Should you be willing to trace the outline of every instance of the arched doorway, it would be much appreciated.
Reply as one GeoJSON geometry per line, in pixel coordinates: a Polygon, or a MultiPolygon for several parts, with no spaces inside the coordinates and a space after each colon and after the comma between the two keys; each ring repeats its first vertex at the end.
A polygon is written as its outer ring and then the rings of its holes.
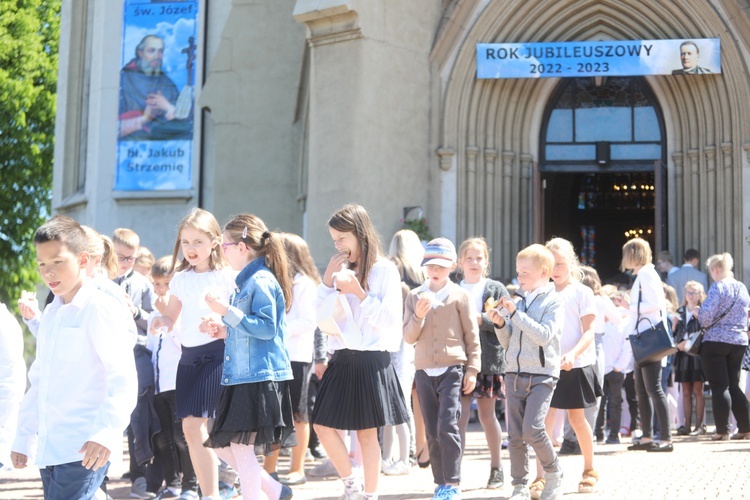
{"type": "Polygon", "coordinates": [[[639,236],[649,241],[656,252],[656,240],[666,248],[666,231],[660,215],[665,183],[659,178],[661,169],[666,160],[665,135],[661,109],[644,79],[632,77],[620,78],[583,78],[563,80],[553,94],[545,112],[541,134],[540,169],[543,191],[543,232],[545,240],[557,235],[572,241],[584,263],[596,267],[604,281],[617,275],[621,254],[621,247],[630,237],[639,236]]]}

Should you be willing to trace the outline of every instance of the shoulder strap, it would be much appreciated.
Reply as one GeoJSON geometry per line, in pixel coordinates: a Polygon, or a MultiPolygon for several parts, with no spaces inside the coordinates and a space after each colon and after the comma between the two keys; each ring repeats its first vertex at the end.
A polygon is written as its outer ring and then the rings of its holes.
{"type": "Polygon", "coordinates": [[[710,326],[703,328],[706,330],[708,330],[716,325],[722,319],[723,319],[734,306],[736,303],[739,297],[740,293],[739,289],[733,301],[733,302],[718,318],[714,320],[710,326]]]}

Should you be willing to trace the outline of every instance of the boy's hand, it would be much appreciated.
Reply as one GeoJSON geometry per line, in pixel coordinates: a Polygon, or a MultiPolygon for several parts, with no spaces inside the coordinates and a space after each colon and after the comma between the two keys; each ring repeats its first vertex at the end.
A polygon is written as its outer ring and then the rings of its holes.
{"type": "Polygon", "coordinates": [[[84,453],[84,457],[82,461],[84,468],[95,471],[96,470],[107,463],[111,453],[109,449],[104,446],[92,441],[87,441],[79,451],[79,453],[84,453]]]}
{"type": "Polygon", "coordinates": [[[205,301],[211,310],[219,315],[224,316],[227,314],[229,304],[221,298],[210,293],[207,293],[205,297],[205,301]]]}
{"type": "Polygon", "coordinates": [[[163,315],[165,313],[169,299],[167,295],[159,295],[154,301],[154,306],[159,313],[163,315]]]}
{"type": "Polygon", "coordinates": [[[415,307],[415,317],[420,321],[424,319],[428,313],[432,308],[432,302],[430,298],[426,297],[422,297],[416,302],[415,307]]]}
{"type": "Polygon", "coordinates": [[[500,299],[499,309],[501,307],[507,310],[509,314],[513,314],[516,310],[516,304],[514,300],[508,297],[504,297],[500,299]]]}
{"type": "Polygon", "coordinates": [[[14,468],[19,469],[25,468],[27,465],[28,457],[24,454],[12,451],[10,457],[11,455],[11,462],[14,468]]]}
{"type": "Polygon", "coordinates": [[[560,366],[561,370],[569,371],[574,367],[575,357],[572,353],[567,353],[561,356],[561,364],[560,366]]]}
{"type": "Polygon", "coordinates": [[[33,292],[27,291],[22,291],[21,296],[18,300],[18,305],[19,311],[24,319],[30,320],[41,313],[36,296],[33,292]]]}
{"type": "Polygon", "coordinates": [[[490,309],[486,311],[486,313],[491,321],[496,325],[503,325],[505,321],[503,317],[500,314],[498,309],[490,309]]]}
{"type": "Polygon", "coordinates": [[[471,373],[465,375],[463,379],[463,394],[468,395],[472,393],[476,385],[476,380],[477,378],[475,373],[471,373]]]}

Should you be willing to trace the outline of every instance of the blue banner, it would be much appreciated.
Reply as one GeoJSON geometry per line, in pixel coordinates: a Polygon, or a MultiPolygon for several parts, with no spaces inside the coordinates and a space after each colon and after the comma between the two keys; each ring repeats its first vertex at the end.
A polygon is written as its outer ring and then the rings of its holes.
{"type": "Polygon", "coordinates": [[[720,39],[683,39],[676,40],[592,41],[540,43],[513,43],[477,44],[477,79],[519,78],[668,75],[700,75],[721,73],[720,39]]]}
{"type": "Polygon", "coordinates": [[[123,35],[119,94],[117,167],[114,190],[184,190],[192,188],[192,176],[194,112],[195,64],[197,44],[197,28],[198,0],[168,1],[124,0],[123,35]]]}

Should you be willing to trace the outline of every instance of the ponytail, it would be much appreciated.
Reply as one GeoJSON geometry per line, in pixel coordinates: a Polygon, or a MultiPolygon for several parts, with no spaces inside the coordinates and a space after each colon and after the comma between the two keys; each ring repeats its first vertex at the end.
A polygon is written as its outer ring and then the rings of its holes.
{"type": "Polygon", "coordinates": [[[292,280],[289,275],[287,258],[282,239],[279,234],[270,232],[262,220],[255,215],[247,214],[240,214],[229,221],[224,228],[234,242],[242,242],[255,251],[258,257],[263,257],[266,265],[273,273],[282,290],[285,302],[285,311],[289,311],[292,301],[292,280]]]}
{"type": "Polygon", "coordinates": [[[102,255],[101,265],[110,279],[114,279],[117,275],[117,265],[116,256],[112,240],[107,235],[102,235],[102,238],[104,247],[104,251],[102,255]]]}

